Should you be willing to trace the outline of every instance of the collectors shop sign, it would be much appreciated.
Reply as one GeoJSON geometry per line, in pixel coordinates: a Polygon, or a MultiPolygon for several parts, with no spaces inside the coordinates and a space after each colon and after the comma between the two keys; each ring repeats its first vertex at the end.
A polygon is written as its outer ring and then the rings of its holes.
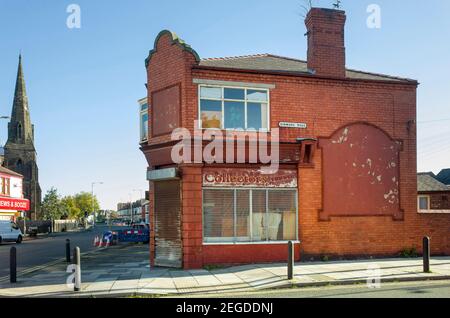
{"type": "Polygon", "coordinates": [[[262,174],[260,170],[254,169],[204,169],[203,174],[203,187],[250,187],[273,188],[297,188],[297,171],[293,170],[280,170],[274,174],[262,174]]]}

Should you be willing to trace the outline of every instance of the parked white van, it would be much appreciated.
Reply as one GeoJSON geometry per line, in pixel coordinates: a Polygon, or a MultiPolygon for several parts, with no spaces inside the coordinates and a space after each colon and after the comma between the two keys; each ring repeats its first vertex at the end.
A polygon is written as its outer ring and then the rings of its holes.
{"type": "Polygon", "coordinates": [[[0,244],[3,242],[15,242],[19,244],[22,242],[23,236],[23,235],[19,227],[14,222],[6,221],[0,221],[0,244]]]}

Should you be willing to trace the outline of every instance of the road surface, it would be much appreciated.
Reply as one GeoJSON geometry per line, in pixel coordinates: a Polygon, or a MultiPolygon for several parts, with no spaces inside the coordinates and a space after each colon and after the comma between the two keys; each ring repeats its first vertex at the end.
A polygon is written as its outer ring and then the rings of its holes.
{"type": "Polygon", "coordinates": [[[21,244],[7,243],[0,244],[0,279],[5,276],[9,276],[9,262],[10,248],[14,245],[17,249],[17,255],[18,273],[25,269],[28,269],[49,263],[65,257],[65,247],[66,239],[71,239],[71,248],[78,246],[80,247],[82,253],[89,251],[94,249],[93,244],[94,237],[108,230],[108,227],[101,225],[90,231],[62,233],[56,233],[46,237],[39,237],[33,240],[25,241],[21,244]]]}

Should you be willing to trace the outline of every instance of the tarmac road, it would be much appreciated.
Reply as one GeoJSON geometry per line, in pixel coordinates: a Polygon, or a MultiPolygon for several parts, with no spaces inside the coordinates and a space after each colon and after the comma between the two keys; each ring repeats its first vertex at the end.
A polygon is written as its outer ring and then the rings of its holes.
{"type": "Polygon", "coordinates": [[[25,241],[21,244],[7,243],[0,244],[0,279],[9,276],[9,266],[10,262],[9,258],[10,252],[10,248],[14,245],[17,249],[17,258],[18,274],[24,270],[29,270],[37,266],[39,266],[65,258],[65,248],[66,238],[71,240],[71,250],[76,246],[80,247],[82,253],[90,251],[94,249],[93,244],[94,237],[108,230],[108,226],[101,225],[92,230],[79,232],[57,233],[25,241]]]}

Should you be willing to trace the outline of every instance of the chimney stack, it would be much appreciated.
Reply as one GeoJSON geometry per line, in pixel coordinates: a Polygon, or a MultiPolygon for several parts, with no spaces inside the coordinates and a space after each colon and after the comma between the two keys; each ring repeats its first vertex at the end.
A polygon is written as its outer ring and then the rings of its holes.
{"type": "Polygon", "coordinates": [[[305,22],[307,28],[308,42],[308,48],[307,59],[308,69],[316,75],[329,77],[346,78],[345,57],[345,42],[344,31],[346,19],[345,11],[320,8],[312,8],[307,15],[305,22]]]}

